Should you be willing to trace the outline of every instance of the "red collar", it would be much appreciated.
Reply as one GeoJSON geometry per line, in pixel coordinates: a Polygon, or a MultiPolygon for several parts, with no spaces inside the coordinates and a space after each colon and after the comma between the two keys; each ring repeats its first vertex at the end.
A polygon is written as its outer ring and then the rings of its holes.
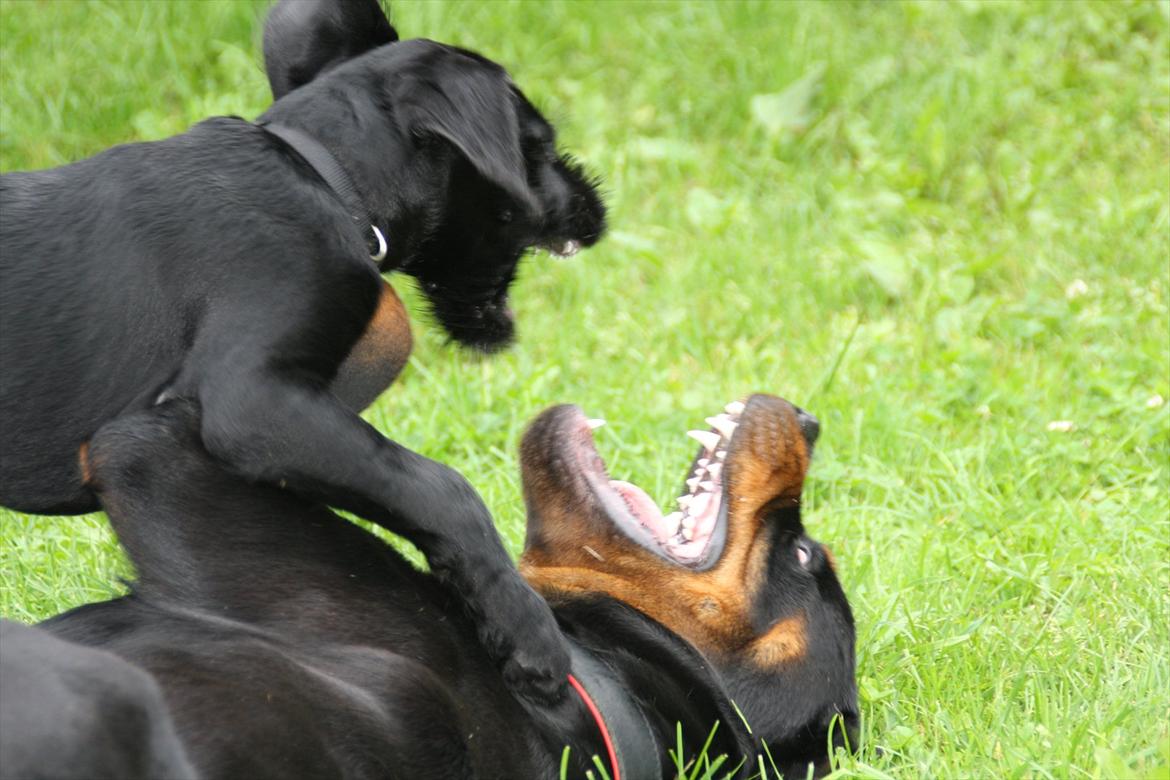
{"type": "Polygon", "coordinates": [[[610,766],[612,770],[612,780],[621,780],[621,773],[612,739],[608,728],[598,708],[583,686],[573,675],[569,673],[568,681],[580,697],[593,718],[601,734],[608,756],[610,766]]]}

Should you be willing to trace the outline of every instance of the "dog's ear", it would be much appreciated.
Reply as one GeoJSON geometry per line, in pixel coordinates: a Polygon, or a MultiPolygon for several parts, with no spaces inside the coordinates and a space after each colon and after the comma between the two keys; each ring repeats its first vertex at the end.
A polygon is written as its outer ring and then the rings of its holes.
{"type": "Polygon", "coordinates": [[[519,99],[506,72],[494,63],[460,53],[457,61],[437,62],[427,78],[415,81],[396,100],[411,133],[420,137],[432,136],[445,140],[464,156],[479,174],[500,188],[515,200],[518,207],[539,212],[538,202],[528,183],[525,160],[521,144],[518,108],[519,99]]]}
{"type": "Polygon", "coordinates": [[[263,50],[266,70],[275,100],[332,68],[369,50],[398,40],[398,36],[377,0],[280,0],[269,13],[264,27],[263,50]]]}

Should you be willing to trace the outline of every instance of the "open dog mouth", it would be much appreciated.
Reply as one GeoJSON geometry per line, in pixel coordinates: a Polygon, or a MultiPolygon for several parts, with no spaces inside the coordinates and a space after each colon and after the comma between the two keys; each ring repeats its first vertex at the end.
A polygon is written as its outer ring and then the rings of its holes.
{"type": "Polygon", "coordinates": [[[743,402],[733,401],[718,414],[705,419],[709,428],[688,431],[687,435],[698,442],[699,449],[686,474],[683,490],[669,511],[663,512],[643,489],[628,481],[611,478],[594,444],[593,431],[605,423],[601,420],[588,420],[576,407],[568,407],[571,415],[557,439],[558,452],[557,467],[563,473],[573,470],[584,484],[577,484],[582,499],[592,499],[613,525],[631,540],[673,563],[698,570],[706,569],[718,559],[726,539],[728,494],[726,476],[730,458],[736,447],[736,432],[745,409],[743,402]]]}
{"type": "Polygon", "coordinates": [[[797,502],[820,428],[816,418],[775,395],[753,394],[742,402],[734,401],[706,420],[707,427],[686,432],[700,445],[684,477],[681,493],[664,512],[643,489],[625,480],[611,478],[594,444],[594,431],[605,421],[588,419],[577,406],[559,405],[542,412],[529,427],[521,443],[521,467],[528,518],[526,553],[530,561],[557,549],[582,551],[603,562],[606,555],[619,555],[633,543],[669,563],[699,572],[715,567],[739,531],[740,522],[756,522],[768,507],[797,502]]]}

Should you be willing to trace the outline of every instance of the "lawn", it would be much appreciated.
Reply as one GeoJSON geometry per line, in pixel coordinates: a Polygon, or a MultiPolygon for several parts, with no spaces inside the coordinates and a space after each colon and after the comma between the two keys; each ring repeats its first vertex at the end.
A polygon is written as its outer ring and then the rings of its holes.
{"type": "MultiPolygon", "coordinates": [[[[480,489],[513,553],[522,544],[524,519],[516,463],[516,444],[527,420],[548,404],[570,401],[611,422],[597,437],[614,476],[633,479],[665,505],[675,493],[694,446],[682,434],[730,400],[756,390],[780,394],[820,416],[823,432],[807,488],[807,529],[833,548],[857,618],[864,744],[837,764],[840,777],[1168,777],[1170,766],[1170,2],[892,3],[395,3],[391,15],[403,37],[427,36],[479,50],[499,61],[558,125],[563,143],[605,178],[613,229],[600,246],[566,262],[538,256],[525,264],[513,298],[521,334],[517,347],[489,361],[447,346],[404,279],[394,282],[415,311],[416,350],[404,376],[366,415],[397,441],[457,467],[480,489]]],[[[268,103],[258,46],[259,5],[234,2],[106,2],[1,0],[0,13],[0,170],[56,166],[120,142],[169,136],[210,114],[257,115],[268,103]]],[[[0,615],[29,621],[117,592],[130,572],[102,518],[34,518],[0,511],[0,615]]]]}

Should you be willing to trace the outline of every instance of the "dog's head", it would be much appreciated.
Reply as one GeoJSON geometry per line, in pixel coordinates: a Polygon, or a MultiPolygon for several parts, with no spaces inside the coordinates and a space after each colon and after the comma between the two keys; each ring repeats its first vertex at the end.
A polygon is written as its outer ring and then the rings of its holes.
{"type": "Polygon", "coordinates": [[[756,395],[707,420],[712,428],[690,434],[702,443],[690,468],[677,511],[664,516],[644,492],[630,483],[610,479],[595,448],[589,422],[575,406],[556,406],[535,419],[522,441],[521,457],[529,530],[520,567],[532,585],[553,603],[561,605],[603,597],[626,603],[694,645],[711,666],[750,727],[788,776],[803,776],[809,762],[824,768],[830,736],[837,745],[853,738],[857,722],[853,619],[828,550],[805,534],[801,518],[800,495],[818,429],[816,419],[776,396],[756,395]]]}
{"type": "Polygon", "coordinates": [[[521,257],[534,248],[565,256],[597,242],[605,228],[605,210],[595,183],[570,157],[557,151],[555,130],[518,89],[502,67],[474,53],[422,39],[401,42],[375,0],[281,0],[267,17],[264,42],[266,67],[277,103],[269,113],[296,121],[341,156],[368,200],[367,207],[388,225],[389,251],[382,270],[398,269],[416,278],[441,324],[454,340],[489,352],[510,344],[515,330],[507,296],[521,257]]]}

